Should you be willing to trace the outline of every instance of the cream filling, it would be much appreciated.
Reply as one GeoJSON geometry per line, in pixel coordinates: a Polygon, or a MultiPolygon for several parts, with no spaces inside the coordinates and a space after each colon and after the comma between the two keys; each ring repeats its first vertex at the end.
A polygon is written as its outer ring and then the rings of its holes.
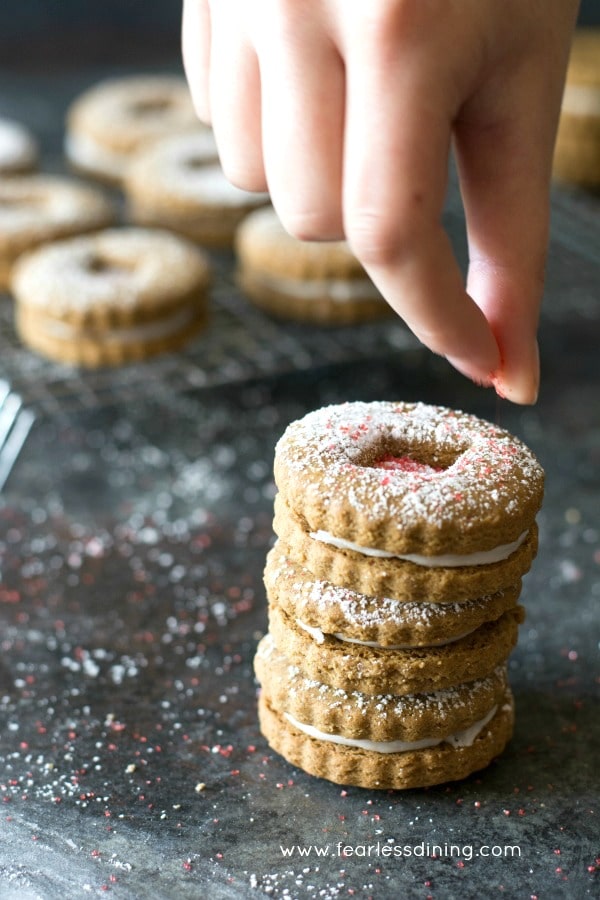
{"type": "Polygon", "coordinates": [[[386,551],[361,546],[353,542],[333,536],[328,532],[320,530],[310,533],[310,537],[316,540],[340,549],[348,549],[371,557],[399,559],[413,563],[420,566],[433,568],[444,567],[481,566],[505,560],[521,546],[528,534],[527,529],[513,542],[500,545],[488,551],[480,551],[468,554],[450,554],[427,556],[416,554],[396,554],[386,551]]]}
{"type": "Polygon", "coordinates": [[[359,749],[381,753],[397,753],[424,749],[437,746],[443,743],[449,743],[455,748],[470,747],[483,729],[488,724],[495,714],[498,708],[496,704],[483,718],[467,728],[442,738],[426,738],[416,741],[387,741],[381,742],[362,739],[353,739],[338,735],[323,732],[312,726],[298,721],[290,713],[283,713],[287,720],[296,728],[313,738],[359,749]]]}
{"type": "MultiPolygon", "coordinates": [[[[49,335],[58,339],[71,340],[87,336],[97,339],[104,338],[126,343],[141,341],[148,341],[170,336],[177,333],[193,321],[197,310],[187,305],[171,316],[156,321],[144,323],[129,328],[113,329],[102,332],[85,331],[78,327],[62,321],[44,317],[43,330],[49,335]]],[[[40,318],[38,324],[42,323],[40,318]]]]}
{"type": "MultiPolygon", "coordinates": [[[[441,647],[459,641],[477,629],[471,629],[453,638],[436,642],[432,644],[424,645],[395,644],[391,645],[383,645],[374,641],[369,641],[347,637],[338,632],[331,635],[341,641],[384,650],[407,650],[426,649],[430,647],[441,647]]],[[[324,642],[326,635],[321,629],[307,624],[296,618],[296,624],[310,634],[316,642],[320,644],[324,642]]]]}
{"type": "Polygon", "coordinates": [[[254,276],[264,287],[290,296],[311,299],[318,299],[325,297],[336,303],[358,302],[364,300],[383,300],[380,293],[370,280],[366,278],[342,280],[344,279],[335,279],[305,280],[266,275],[254,276]]]}
{"type": "Polygon", "coordinates": [[[562,104],[562,110],[568,114],[584,116],[600,116],[600,89],[598,86],[584,85],[567,85],[564,92],[562,104]]]}

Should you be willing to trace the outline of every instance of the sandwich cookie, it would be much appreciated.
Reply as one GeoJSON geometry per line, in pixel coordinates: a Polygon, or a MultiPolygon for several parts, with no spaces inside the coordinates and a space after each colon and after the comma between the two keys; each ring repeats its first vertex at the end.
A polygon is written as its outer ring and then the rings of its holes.
{"type": "Polygon", "coordinates": [[[39,175],[0,178],[0,289],[8,287],[11,269],[16,259],[23,253],[37,246],[54,240],[103,228],[115,220],[115,212],[112,206],[99,191],[71,180],[55,176],[39,175]]]}
{"type": "Polygon", "coordinates": [[[35,169],[38,161],[38,147],[37,142],[29,130],[19,123],[10,119],[0,117],[0,176],[29,173],[35,169]]]}
{"type": "Polygon", "coordinates": [[[15,268],[11,284],[16,302],[16,324],[20,336],[29,347],[54,360],[89,367],[123,364],[179,348],[204,327],[207,317],[207,291],[210,281],[210,267],[205,257],[194,245],[168,232],[140,229],[116,229],[56,243],[25,255],[15,268]]]}
{"type": "Polygon", "coordinates": [[[197,243],[212,247],[231,247],[237,226],[250,212],[268,201],[268,194],[247,192],[232,185],[226,178],[219,164],[209,161],[216,156],[215,147],[201,133],[177,137],[159,144],[138,156],[129,169],[125,184],[130,219],[137,224],[164,226],[184,235],[197,243]]]}
{"type": "Polygon", "coordinates": [[[524,609],[519,605],[507,611],[496,622],[488,622],[466,635],[442,644],[428,646],[376,645],[357,642],[326,633],[313,631],[272,603],[269,608],[269,630],[278,649],[295,665],[299,665],[308,677],[345,690],[363,690],[370,693],[387,692],[401,694],[444,689],[463,682],[483,677],[507,659],[517,642],[519,625],[524,621],[524,609]]]}
{"type": "Polygon", "coordinates": [[[346,691],[308,677],[300,667],[292,665],[268,634],[259,645],[255,660],[255,671],[261,686],[259,713],[261,729],[271,746],[293,764],[312,774],[337,783],[383,789],[402,789],[432,785],[463,778],[484,767],[503,750],[513,732],[513,702],[503,666],[498,666],[486,677],[446,690],[397,696],[390,692],[373,694],[363,690],[346,691]]]}
{"type": "Polygon", "coordinates": [[[553,165],[553,174],[558,180],[585,187],[596,188],[600,186],[600,28],[577,29],[574,35],[562,104],[553,165]]]}
{"type": "Polygon", "coordinates": [[[403,649],[447,644],[468,635],[485,623],[496,621],[502,614],[516,605],[521,589],[520,581],[496,593],[472,600],[437,602],[418,602],[389,597],[369,596],[315,577],[306,569],[292,561],[286,547],[278,540],[267,558],[264,579],[268,599],[271,605],[279,607],[300,626],[312,633],[317,641],[323,642],[325,635],[367,646],[403,649]]]}
{"type": "Polygon", "coordinates": [[[392,311],[372,282],[346,242],[313,242],[297,240],[286,232],[273,209],[269,207],[253,213],[240,226],[236,238],[238,265],[237,279],[246,296],[257,306],[269,313],[282,318],[317,324],[343,325],[392,315],[392,311]]]}
{"type": "Polygon", "coordinates": [[[92,87],[76,99],[68,110],[66,127],[65,152],[69,163],[78,171],[113,184],[120,184],[133,155],[155,141],[175,134],[200,129],[186,82],[183,77],[163,75],[144,75],[105,80],[92,87]]]}

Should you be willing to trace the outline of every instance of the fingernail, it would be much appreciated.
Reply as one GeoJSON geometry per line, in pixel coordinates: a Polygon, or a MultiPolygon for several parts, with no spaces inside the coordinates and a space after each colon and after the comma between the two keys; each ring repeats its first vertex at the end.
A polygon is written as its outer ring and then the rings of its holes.
{"type": "Polygon", "coordinates": [[[535,339],[531,348],[531,354],[527,363],[514,372],[501,369],[493,373],[491,383],[499,396],[518,404],[531,405],[537,401],[539,392],[540,376],[539,347],[535,339]]]}

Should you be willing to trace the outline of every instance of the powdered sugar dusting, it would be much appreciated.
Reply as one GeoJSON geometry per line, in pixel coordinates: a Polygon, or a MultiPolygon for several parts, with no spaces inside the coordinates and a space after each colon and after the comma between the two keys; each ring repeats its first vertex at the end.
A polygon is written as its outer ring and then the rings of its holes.
{"type": "Polygon", "coordinates": [[[533,453],[514,436],[500,428],[469,414],[436,406],[386,402],[356,402],[322,408],[291,424],[276,447],[276,481],[284,472],[324,508],[339,509],[341,502],[375,530],[385,522],[385,528],[403,532],[426,523],[437,530],[458,524],[462,534],[478,531],[484,517],[490,522],[515,522],[516,536],[524,529],[520,520],[523,508],[540,506],[543,472],[533,453]],[[382,469],[373,464],[388,457],[411,458],[414,464],[382,469]]]}

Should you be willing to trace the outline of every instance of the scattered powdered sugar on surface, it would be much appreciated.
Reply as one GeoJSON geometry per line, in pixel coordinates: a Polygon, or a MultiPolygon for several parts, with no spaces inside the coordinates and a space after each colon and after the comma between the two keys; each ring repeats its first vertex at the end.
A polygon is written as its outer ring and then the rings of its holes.
{"type": "Polygon", "coordinates": [[[466,413],[419,403],[355,402],[322,408],[291,424],[277,445],[276,458],[293,479],[313,472],[313,481],[306,489],[314,491],[316,482],[324,506],[340,495],[367,520],[374,522],[396,516],[399,530],[411,522],[426,521],[438,526],[459,520],[463,531],[477,527],[477,520],[483,512],[499,512],[504,520],[512,515],[517,516],[522,505],[540,494],[543,481],[543,472],[533,453],[517,438],[500,428],[466,413]],[[382,469],[372,464],[389,455],[414,458],[419,465],[382,469]],[[437,465],[443,459],[453,460],[446,467],[437,465]],[[418,459],[424,451],[432,459],[418,459]]]}

